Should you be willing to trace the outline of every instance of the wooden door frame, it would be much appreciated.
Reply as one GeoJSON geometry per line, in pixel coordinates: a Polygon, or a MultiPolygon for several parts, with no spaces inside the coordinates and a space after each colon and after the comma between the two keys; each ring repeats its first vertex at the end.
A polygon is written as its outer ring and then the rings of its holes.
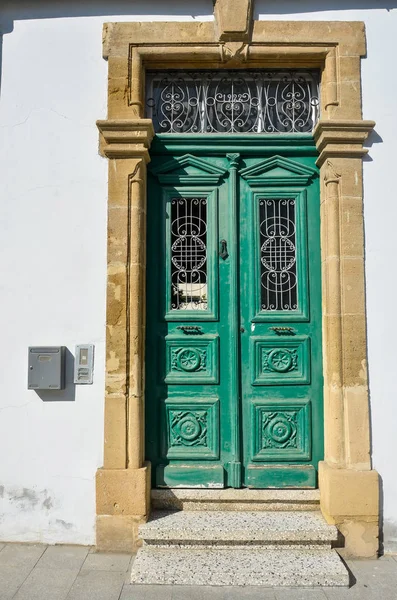
{"type": "Polygon", "coordinates": [[[100,153],[109,159],[107,338],[104,465],[97,473],[97,546],[102,549],[133,550],[139,545],[137,528],[150,514],[150,465],[144,462],[144,379],[146,228],[146,166],[154,133],[151,120],[144,118],[144,77],[146,68],[321,68],[321,117],[314,131],[319,156],[317,163],[320,169],[324,392],[325,459],[319,466],[320,506],[327,521],[336,524],[345,538],[347,553],[354,556],[373,556],[377,553],[379,510],[378,475],[371,465],[369,408],[366,357],[362,160],[367,151],[363,144],[374,125],[373,121],[362,120],[360,59],[366,54],[365,30],[362,22],[315,22],[251,21],[251,0],[216,0],[215,22],[154,22],[108,23],[104,25],[104,56],[108,61],[108,118],[97,123],[100,133],[100,153]]]}

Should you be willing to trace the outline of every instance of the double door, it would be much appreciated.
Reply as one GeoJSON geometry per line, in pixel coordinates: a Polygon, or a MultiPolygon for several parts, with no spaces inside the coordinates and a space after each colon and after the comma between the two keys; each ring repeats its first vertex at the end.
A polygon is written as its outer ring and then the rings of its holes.
{"type": "Polygon", "coordinates": [[[318,462],[323,456],[323,418],[321,336],[321,300],[318,177],[313,156],[288,151],[288,156],[272,153],[268,150],[207,153],[203,151],[152,156],[148,187],[147,230],[146,457],[152,462],[154,487],[277,487],[316,487],[318,462]]]}

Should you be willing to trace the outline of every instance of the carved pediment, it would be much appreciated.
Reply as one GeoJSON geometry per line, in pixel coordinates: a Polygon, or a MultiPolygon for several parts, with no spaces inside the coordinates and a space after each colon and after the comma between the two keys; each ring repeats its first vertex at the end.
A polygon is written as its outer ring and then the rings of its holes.
{"type": "Polygon", "coordinates": [[[225,174],[226,170],[190,154],[186,154],[181,157],[176,158],[155,168],[150,170],[159,180],[162,184],[166,183],[173,184],[179,183],[184,184],[218,184],[222,176],[225,174]]]}
{"type": "Polygon", "coordinates": [[[274,156],[258,163],[240,170],[240,175],[251,185],[307,185],[313,178],[318,176],[318,172],[313,168],[280,156],[274,156]]]}

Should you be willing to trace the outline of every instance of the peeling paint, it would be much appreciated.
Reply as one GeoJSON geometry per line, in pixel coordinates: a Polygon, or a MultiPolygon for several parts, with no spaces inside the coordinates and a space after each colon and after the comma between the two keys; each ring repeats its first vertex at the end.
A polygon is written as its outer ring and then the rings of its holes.
{"type": "Polygon", "coordinates": [[[39,499],[40,500],[36,491],[31,489],[25,488],[19,489],[21,488],[14,488],[15,491],[11,488],[8,492],[9,497],[11,502],[15,502],[19,507],[23,511],[28,511],[35,507],[39,503],[39,499]]]}
{"type": "Polygon", "coordinates": [[[51,497],[48,497],[43,501],[42,506],[48,510],[49,510],[53,507],[53,503],[51,497]]]}
{"type": "Polygon", "coordinates": [[[61,519],[56,519],[55,522],[59,525],[60,525],[66,529],[70,530],[71,529],[73,528],[73,523],[67,522],[61,519]]]}

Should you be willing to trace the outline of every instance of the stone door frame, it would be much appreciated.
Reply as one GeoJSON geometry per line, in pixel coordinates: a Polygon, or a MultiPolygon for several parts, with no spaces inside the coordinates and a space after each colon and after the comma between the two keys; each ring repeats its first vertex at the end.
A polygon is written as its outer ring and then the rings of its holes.
{"type": "Polygon", "coordinates": [[[100,133],[100,152],[109,159],[108,223],[107,352],[106,375],[104,465],[97,473],[97,545],[99,549],[133,551],[139,544],[137,530],[139,523],[146,521],[150,512],[150,465],[145,462],[144,439],[144,382],[146,239],[146,170],[153,133],[152,120],[144,118],[144,80],[146,68],[321,68],[321,117],[314,131],[321,179],[321,224],[325,456],[319,467],[320,506],[327,521],[337,525],[345,539],[346,552],[353,556],[373,556],[377,553],[379,510],[378,475],[371,466],[369,406],[366,359],[362,160],[367,151],[362,145],[374,126],[374,121],[362,120],[360,59],[366,54],[365,28],[362,22],[318,22],[252,21],[251,0],[216,0],[214,22],[154,22],[108,23],[104,25],[104,56],[108,61],[108,118],[97,122],[100,133]]]}

